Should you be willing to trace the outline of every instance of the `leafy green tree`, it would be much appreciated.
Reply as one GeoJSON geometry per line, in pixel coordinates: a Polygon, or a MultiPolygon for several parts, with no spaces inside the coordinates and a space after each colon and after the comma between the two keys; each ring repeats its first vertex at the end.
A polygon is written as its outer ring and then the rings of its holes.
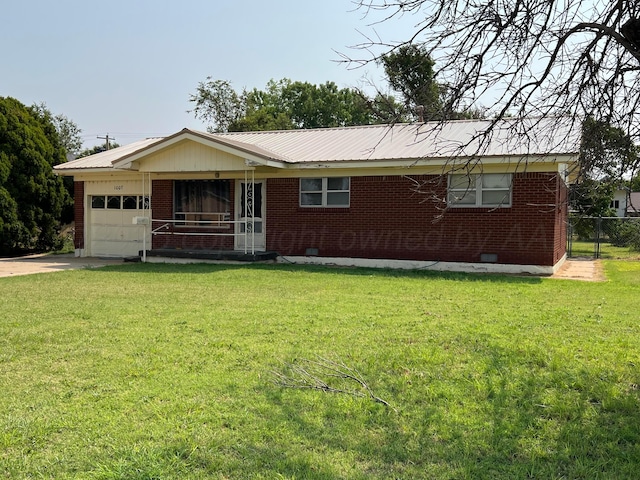
{"type": "Polygon", "coordinates": [[[640,159],[638,149],[624,131],[605,122],[588,117],[583,123],[583,130],[579,164],[580,168],[577,180],[571,191],[571,197],[572,209],[581,216],[615,216],[615,211],[610,207],[616,190],[624,186],[624,178],[635,173],[640,165],[640,159]]]}
{"type": "Polygon", "coordinates": [[[110,140],[108,146],[106,142],[102,144],[89,148],[83,150],[77,154],[76,158],[82,158],[91,155],[104,152],[105,150],[116,148],[120,146],[119,144],[110,140]]]}
{"type": "MultiPolygon", "coordinates": [[[[251,91],[244,90],[238,97],[241,101],[241,106],[238,112],[238,117],[228,125],[228,131],[245,131],[284,130],[293,129],[294,125],[292,120],[290,111],[286,106],[282,91],[285,84],[289,82],[288,80],[284,79],[277,82],[273,80],[269,81],[265,90],[254,89],[251,91]]],[[[233,94],[229,98],[234,99],[233,94]]]]}
{"type": "Polygon", "coordinates": [[[604,121],[596,120],[592,117],[587,117],[583,123],[583,131],[580,161],[581,175],[590,178],[602,179],[619,185],[623,184],[624,179],[637,173],[640,166],[640,152],[628,134],[620,128],[615,127],[604,121]]]}
{"type": "Polygon", "coordinates": [[[396,100],[394,96],[390,94],[378,91],[375,97],[368,101],[369,108],[373,111],[373,115],[377,119],[375,123],[384,123],[389,124],[410,122],[414,117],[404,105],[396,100]]]}
{"type": "Polygon", "coordinates": [[[64,208],[72,203],[61,178],[54,175],[52,167],[65,161],[65,150],[61,143],[55,126],[51,120],[42,116],[35,110],[24,105],[16,99],[0,97],[0,255],[9,255],[29,251],[44,251],[58,247],[60,240],[59,236],[60,220],[64,208]]]}
{"type": "Polygon", "coordinates": [[[207,129],[212,132],[225,132],[229,130],[230,124],[238,120],[245,115],[246,103],[245,92],[238,94],[227,80],[215,80],[208,76],[205,81],[198,84],[195,94],[190,95],[189,101],[195,104],[194,108],[191,112],[198,118],[208,124],[207,129]]]}
{"type": "Polygon", "coordinates": [[[434,63],[424,48],[412,44],[408,44],[391,51],[379,59],[379,63],[383,66],[390,87],[395,91],[400,93],[404,101],[405,108],[415,116],[424,118],[425,121],[434,120],[439,120],[443,118],[443,107],[442,96],[444,89],[435,80],[434,63]]]}
{"type": "Polygon", "coordinates": [[[615,184],[605,180],[598,180],[590,178],[585,178],[580,182],[572,185],[572,210],[579,215],[584,216],[602,217],[615,216],[615,210],[611,208],[611,204],[616,188],[615,184]]]}
{"type": "MultiPolygon", "coordinates": [[[[81,129],[74,122],[64,115],[60,114],[54,116],[44,102],[30,106],[32,111],[41,121],[45,125],[54,125],[58,140],[66,152],[66,158],[77,158],[82,147],[81,129]]],[[[69,203],[63,209],[61,218],[62,224],[67,224],[73,221],[73,204],[69,203]]],[[[63,183],[70,197],[73,198],[74,192],[74,183],[72,177],[63,177],[63,183]]],[[[54,132],[49,131],[47,135],[54,136],[54,132]]]]}
{"type": "Polygon", "coordinates": [[[63,114],[59,114],[54,116],[44,102],[39,104],[34,104],[31,108],[41,119],[45,123],[49,122],[53,124],[57,132],[61,144],[65,149],[67,153],[76,157],[82,149],[82,141],[81,134],[82,130],[71,120],[63,114]]]}
{"type": "MultiPolygon", "coordinates": [[[[286,78],[277,82],[273,80],[269,82],[265,91],[254,90],[246,94],[247,105],[245,119],[252,119],[258,112],[265,113],[272,118],[276,127],[301,129],[327,127],[333,127],[373,123],[373,115],[366,102],[358,92],[349,88],[339,89],[333,81],[318,85],[305,82],[292,82],[286,78]]],[[[231,126],[230,130],[247,130],[245,125],[239,122],[231,126]]]]}
{"type": "Polygon", "coordinates": [[[448,85],[436,82],[435,64],[425,47],[409,43],[401,45],[385,54],[376,61],[383,66],[390,88],[401,95],[404,109],[394,115],[400,121],[406,118],[421,121],[437,121],[474,118],[484,118],[484,112],[480,107],[466,108],[462,111],[454,110],[455,96],[452,90],[448,85]]]}
{"type": "Polygon", "coordinates": [[[294,82],[288,79],[269,82],[264,90],[254,89],[250,91],[235,92],[228,81],[208,79],[200,83],[195,94],[189,98],[196,105],[192,111],[196,117],[208,123],[208,130],[213,132],[299,129],[359,125],[390,122],[390,115],[395,115],[402,109],[392,97],[379,96],[372,100],[357,90],[346,88],[341,89],[333,82],[316,85],[306,82],[294,82]]]}

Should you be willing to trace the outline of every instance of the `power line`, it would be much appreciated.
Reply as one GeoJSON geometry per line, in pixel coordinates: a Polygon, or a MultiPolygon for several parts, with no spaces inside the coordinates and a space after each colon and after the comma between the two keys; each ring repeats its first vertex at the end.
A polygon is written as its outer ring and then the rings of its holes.
{"type": "MultiPolygon", "coordinates": [[[[106,149],[109,150],[110,148],[110,140],[109,133],[108,135],[107,133],[105,137],[97,136],[98,139],[104,139],[106,142],[106,149]]],[[[115,141],[115,138],[110,139],[115,141]]]]}

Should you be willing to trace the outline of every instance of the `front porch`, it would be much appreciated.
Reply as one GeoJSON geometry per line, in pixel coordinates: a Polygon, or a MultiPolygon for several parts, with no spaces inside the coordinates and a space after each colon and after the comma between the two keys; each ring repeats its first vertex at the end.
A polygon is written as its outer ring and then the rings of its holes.
{"type": "Polygon", "coordinates": [[[245,179],[154,180],[152,189],[154,193],[152,198],[153,214],[147,221],[149,233],[147,247],[141,245],[146,251],[166,251],[182,257],[182,252],[189,252],[189,255],[205,255],[213,260],[224,260],[230,255],[234,260],[238,258],[261,258],[266,248],[265,227],[266,189],[265,180],[255,180],[251,172],[245,172],[245,179]]]}
{"type": "Polygon", "coordinates": [[[274,262],[278,256],[277,252],[265,251],[257,251],[253,253],[247,253],[243,250],[220,250],[198,249],[161,248],[148,250],[146,252],[140,251],[138,257],[131,258],[130,261],[140,261],[144,256],[149,261],[156,261],[161,258],[169,261],[173,260],[202,261],[233,262],[251,263],[260,262],[274,262]]]}

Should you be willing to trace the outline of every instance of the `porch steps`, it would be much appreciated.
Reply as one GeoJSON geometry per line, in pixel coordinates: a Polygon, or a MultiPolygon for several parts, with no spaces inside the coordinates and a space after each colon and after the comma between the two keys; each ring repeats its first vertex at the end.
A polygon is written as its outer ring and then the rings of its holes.
{"type": "MultiPolygon", "coordinates": [[[[278,255],[277,252],[268,251],[266,252],[244,253],[244,251],[216,250],[194,249],[153,249],[146,252],[146,257],[160,257],[165,258],[213,261],[232,261],[249,263],[275,261],[278,255]]],[[[138,255],[142,257],[143,253],[141,250],[138,255]]]]}

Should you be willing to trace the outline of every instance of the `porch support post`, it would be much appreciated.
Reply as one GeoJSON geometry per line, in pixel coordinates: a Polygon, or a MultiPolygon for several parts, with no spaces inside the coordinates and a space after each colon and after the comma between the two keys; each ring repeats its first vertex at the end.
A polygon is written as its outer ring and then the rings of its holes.
{"type": "Polygon", "coordinates": [[[251,251],[252,255],[255,255],[255,203],[254,205],[255,199],[255,170],[251,170],[251,195],[252,199],[251,204],[251,217],[252,229],[251,227],[252,236],[251,240],[252,246],[251,251]]]}
{"type": "Polygon", "coordinates": [[[249,226],[248,223],[248,191],[247,193],[248,187],[248,172],[246,169],[244,172],[244,210],[239,213],[244,216],[244,252],[246,255],[248,246],[247,243],[247,235],[249,226]]]}
{"type": "Polygon", "coordinates": [[[255,172],[252,168],[250,179],[249,176],[249,171],[245,169],[244,196],[244,203],[245,211],[239,213],[244,214],[245,231],[244,254],[248,253],[248,242],[250,239],[251,246],[250,251],[253,256],[255,253],[255,214],[254,210],[255,192],[255,172]]]}
{"type": "MultiPolygon", "coordinates": [[[[142,171],[142,209],[143,217],[146,217],[145,192],[145,175],[142,171]]],[[[143,249],[142,262],[146,264],[146,243],[147,227],[145,224],[143,227],[143,249]]]]}

